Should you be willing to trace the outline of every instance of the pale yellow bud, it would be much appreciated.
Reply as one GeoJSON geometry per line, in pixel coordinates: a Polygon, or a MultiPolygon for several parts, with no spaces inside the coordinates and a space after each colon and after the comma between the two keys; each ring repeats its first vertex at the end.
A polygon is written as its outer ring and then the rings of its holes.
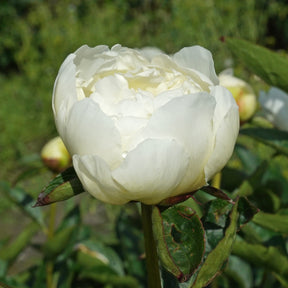
{"type": "Polygon", "coordinates": [[[257,101],[256,96],[251,86],[246,82],[224,71],[219,76],[220,85],[221,85],[228,89],[232,94],[239,108],[239,112],[240,120],[242,123],[247,121],[248,120],[255,114],[257,107],[257,101]]]}
{"type": "Polygon", "coordinates": [[[58,173],[61,172],[70,166],[71,166],[71,157],[64,144],[61,138],[60,137],[56,137],[46,143],[42,149],[41,154],[41,156],[42,160],[47,167],[54,172],[58,173]]]}

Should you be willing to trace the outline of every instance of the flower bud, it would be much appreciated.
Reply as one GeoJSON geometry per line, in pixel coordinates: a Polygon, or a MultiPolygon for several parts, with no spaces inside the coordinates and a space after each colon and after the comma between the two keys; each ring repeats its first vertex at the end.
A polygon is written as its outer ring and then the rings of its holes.
{"type": "Polygon", "coordinates": [[[257,101],[256,96],[251,86],[246,82],[238,78],[233,76],[230,70],[226,70],[219,74],[219,78],[220,84],[226,88],[231,92],[239,107],[239,113],[241,124],[247,121],[255,114],[257,106],[257,101]]]}
{"type": "Polygon", "coordinates": [[[238,107],[230,92],[219,84],[214,65],[212,54],[204,48],[199,46],[185,47],[173,55],[166,55],[157,49],[149,48],[142,50],[131,49],[117,44],[111,48],[101,45],[94,47],[83,46],[67,57],[60,68],[54,86],[52,105],[57,129],[73,158],[73,167],[85,190],[98,199],[107,203],[120,205],[132,201],[139,201],[148,205],[158,204],[165,199],[197,190],[206,185],[209,180],[224,167],[232,154],[239,130],[239,120],[238,107]]]}
{"type": "Polygon", "coordinates": [[[288,131],[288,94],[276,87],[271,87],[269,91],[267,92],[261,91],[260,94],[259,101],[265,118],[272,123],[275,127],[279,129],[279,130],[288,131]]]}
{"type": "Polygon", "coordinates": [[[42,149],[41,154],[41,158],[45,165],[52,171],[56,173],[60,173],[71,165],[71,157],[64,144],[60,137],[58,136],[47,142],[42,149]]]}

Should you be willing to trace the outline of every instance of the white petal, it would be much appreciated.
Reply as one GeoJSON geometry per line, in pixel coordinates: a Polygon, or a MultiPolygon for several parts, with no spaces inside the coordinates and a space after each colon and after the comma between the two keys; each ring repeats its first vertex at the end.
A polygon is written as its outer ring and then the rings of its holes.
{"type": "Polygon", "coordinates": [[[76,54],[70,54],[65,60],[61,66],[54,84],[52,104],[52,107],[54,114],[56,124],[59,134],[62,135],[63,131],[63,127],[65,126],[67,115],[69,111],[73,105],[77,100],[76,81],[76,68],[73,62],[76,54]]]}
{"type": "Polygon", "coordinates": [[[119,117],[121,118],[115,120],[115,124],[121,136],[122,142],[122,150],[125,154],[137,145],[134,145],[134,135],[147,125],[148,121],[148,119],[135,117],[119,117]]]}
{"type": "Polygon", "coordinates": [[[237,108],[238,107],[236,102],[233,96],[229,90],[221,86],[215,86],[211,87],[211,96],[212,94],[215,98],[216,102],[216,107],[214,115],[213,123],[213,127],[214,131],[217,131],[219,126],[223,120],[223,119],[230,110],[233,107],[237,108]]]}
{"type": "Polygon", "coordinates": [[[189,161],[189,157],[182,147],[174,140],[168,139],[164,140],[154,139],[148,139],[138,145],[135,150],[129,152],[122,165],[112,172],[112,176],[119,184],[125,188],[131,200],[138,200],[147,204],[155,204],[170,196],[173,191],[181,181],[186,172],[187,166],[189,161]]]}
{"type": "Polygon", "coordinates": [[[63,136],[63,140],[67,148],[71,155],[77,154],[82,155],[92,154],[93,155],[99,155],[107,162],[110,167],[118,166],[122,160],[121,153],[121,138],[114,124],[113,120],[102,112],[98,105],[93,100],[86,98],[74,104],[71,110],[67,124],[65,133],[63,136]]]}
{"type": "Polygon", "coordinates": [[[78,176],[82,184],[86,191],[96,198],[104,202],[112,204],[117,204],[119,205],[127,203],[129,199],[125,197],[125,191],[121,190],[122,188],[113,180],[111,176],[111,172],[109,167],[105,161],[99,157],[90,155],[78,156],[80,155],[73,155],[73,165],[78,176]]]}
{"type": "Polygon", "coordinates": [[[239,130],[239,118],[238,107],[233,106],[226,114],[221,123],[216,133],[215,143],[213,151],[205,167],[205,176],[207,181],[209,180],[226,165],[232,154],[239,130]]]}
{"type": "Polygon", "coordinates": [[[205,75],[216,85],[219,83],[215,70],[214,66],[214,62],[210,51],[200,46],[193,46],[191,47],[186,47],[182,49],[178,52],[174,54],[173,58],[176,63],[181,66],[188,68],[193,69],[202,73],[205,75]]]}
{"type": "Polygon", "coordinates": [[[188,171],[180,186],[181,186],[180,190],[185,190],[193,186],[194,181],[198,181],[199,175],[204,175],[203,171],[209,155],[213,141],[213,118],[215,106],[216,105],[215,100],[210,94],[202,92],[204,93],[197,93],[176,98],[163,106],[153,114],[147,126],[142,132],[140,137],[147,138],[174,139],[183,146],[185,150],[189,154],[191,163],[188,171]]]}

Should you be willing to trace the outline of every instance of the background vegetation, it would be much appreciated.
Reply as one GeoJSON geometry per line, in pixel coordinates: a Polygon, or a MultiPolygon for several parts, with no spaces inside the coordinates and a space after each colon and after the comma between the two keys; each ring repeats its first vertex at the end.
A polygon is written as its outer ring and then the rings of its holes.
{"type": "Polygon", "coordinates": [[[218,73],[224,68],[233,64],[230,53],[218,38],[222,36],[240,37],[260,44],[278,49],[285,49],[288,41],[287,15],[288,11],[285,1],[243,0],[239,1],[219,0],[180,0],[157,0],[153,1],[145,0],[80,0],[69,1],[65,0],[54,1],[34,0],[3,0],[0,7],[0,83],[1,87],[0,132],[0,144],[1,178],[9,179],[15,175],[15,163],[21,163],[22,158],[32,153],[38,152],[44,142],[56,133],[51,112],[51,99],[53,84],[59,68],[66,56],[84,44],[95,46],[99,44],[113,45],[117,43],[130,47],[156,46],[168,53],[176,52],[183,47],[197,44],[205,47],[213,52],[218,73]]]}
{"type": "MultiPolygon", "coordinates": [[[[53,84],[60,66],[66,56],[85,43],[92,47],[101,44],[112,46],[117,43],[130,47],[156,46],[168,53],[173,53],[185,46],[201,45],[213,52],[217,73],[228,67],[236,67],[237,73],[247,79],[251,77],[244,68],[234,61],[230,51],[219,39],[223,36],[238,37],[277,50],[286,50],[288,43],[288,7],[285,0],[192,0],[126,0],[73,0],[2,0],[0,6],[0,164],[0,214],[4,216],[0,225],[0,248],[8,247],[11,239],[17,239],[24,226],[27,231],[18,242],[12,242],[15,247],[9,256],[0,253],[0,279],[5,280],[15,287],[33,274],[35,287],[41,287],[43,278],[47,271],[30,271],[29,267],[43,257],[49,262],[46,255],[54,255],[61,275],[71,268],[61,252],[71,236],[64,226],[74,227],[70,232],[76,233],[74,229],[79,224],[76,216],[81,214],[83,224],[98,228],[87,231],[85,227],[77,231],[78,239],[96,238],[111,245],[127,260],[130,250],[129,241],[139,241],[140,247],[139,230],[126,231],[127,225],[131,226],[131,221],[137,223],[138,211],[133,208],[127,212],[131,217],[124,216],[120,207],[104,206],[95,200],[92,205],[88,195],[81,196],[81,204],[78,211],[70,201],[57,210],[56,225],[59,231],[66,231],[61,237],[63,246],[55,247],[46,246],[37,254],[29,245],[32,234],[34,248],[42,242],[49,229],[49,220],[45,219],[46,214],[51,216],[51,210],[43,208],[43,215],[39,212],[31,212],[31,204],[52,175],[43,165],[40,159],[39,152],[46,141],[57,135],[51,109],[51,99],[53,84]],[[77,219],[76,223],[59,225],[66,213],[70,213],[70,219],[77,219]],[[31,221],[31,216],[44,230],[39,234],[31,221]],[[130,235],[127,239],[119,238],[124,231],[130,235]],[[19,278],[15,277],[18,272],[28,271],[19,278]],[[24,208],[21,212],[16,203],[24,208]]],[[[135,279],[142,283],[144,278],[141,260],[133,258],[120,265],[120,260],[112,252],[108,252],[116,265],[113,271],[117,274],[129,270],[135,279]]],[[[249,143],[258,154],[254,163],[249,153],[250,161],[245,168],[247,173],[253,172],[262,159],[267,159],[275,152],[263,146],[249,143]]],[[[271,197],[274,206],[266,207],[264,202],[261,208],[269,212],[273,212],[281,207],[278,199],[271,197]]],[[[279,176],[279,163],[284,163],[282,158],[270,163],[275,175],[279,176]]],[[[72,287],[84,287],[81,279],[87,277],[74,267],[77,275],[81,275],[72,287]]],[[[127,278],[123,283],[123,287],[136,287],[134,280],[127,278]]],[[[89,266],[78,248],[75,258],[89,266]]],[[[260,271],[257,276],[259,286],[264,288],[260,271]]],[[[116,276],[112,282],[105,287],[111,287],[120,281],[116,276]]],[[[277,285],[268,277],[266,285],[277,285]]],[[[229,190],[232,186],[228,181],[223,185],[229,190]]],[[[225,172],[228,180],[231,171],[228,168],[225,172]]],[[[98,283],[107,283],[99,275],[98,283]]],[[[131,257],[135,256],[142,249],[133,247],[137,250],[131,257]]],[[[251,278],[249,284],[240,287],[253,287],[251,278]]],[[[232,160],[232,167],[239,165],[232,160]]],[[[85,287],[90,287],[86,281],[85,287]]],[[[240,155],[242,150],[238,146],[240,155]]]]}

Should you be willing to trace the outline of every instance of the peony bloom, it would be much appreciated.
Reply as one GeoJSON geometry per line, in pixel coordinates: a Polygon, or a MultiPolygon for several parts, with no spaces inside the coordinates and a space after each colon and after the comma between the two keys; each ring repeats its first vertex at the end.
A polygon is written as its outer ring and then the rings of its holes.
{"type": "Polygon", "coordinates": [[[148,53],[116,45],[110,49],[106,46],[89,47],[83,46],[67,57],[60,69],[54,85],[53,100],[53,108],[57,129],[73,159],[73,166],[85,189],[91,194],[102,201],[113,204],[122,204],[134,200],[149,204],[156,204],[166,198],[194,191],[207,184],[208,180],[226,164],[232,154],[239,128],[239,119],[238,108],[230,92],[223,87],[219,86],[211,53],[207,50],[198,46],[184,48],[172,56],[158,52],[148,53]]]}
{"type": "Polygon", "coordinates": [[[219,80],[220,84],[226,88],[231,92],[239,107],[239,114],[241,122],[244,122],[248,120],[255,114],[257,107],[257,101],[256,96],[251,86],[246,82],[234,76],[233,77],[233,72],[231,69],[227,69],[219,74],[219,80]]]}
{"type": "Polygon", "coordinates": [[[51,170],[56,173],[62,172],[64,170],[70,166],[71,166],[71,157],[64,144],[60,137],[59,136],[52,139],[45,144],[41,151],[41,158],[44,164],[51,170]]]}
{"type": "Polygon", "coordinates": [[[275,127],[281,130],[288,131],[288,94],[287,94],[283,91],[275,87],[272,87],[267,93],[265,92],[260,92],[260,95],[259,100],[265,115],[267,119],[275,125],[275,127]]]}

